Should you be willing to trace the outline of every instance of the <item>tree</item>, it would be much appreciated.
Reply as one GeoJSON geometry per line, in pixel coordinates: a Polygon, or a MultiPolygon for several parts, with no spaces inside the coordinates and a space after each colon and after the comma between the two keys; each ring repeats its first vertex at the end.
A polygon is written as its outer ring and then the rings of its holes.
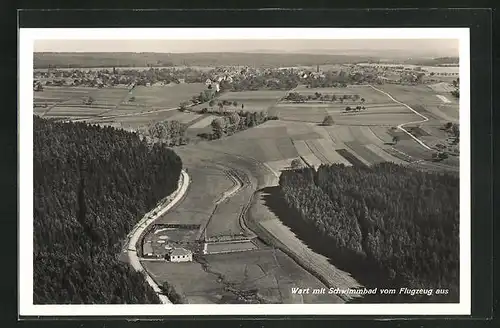
{"type": "Polygon", "coordinates": [[[236,113],[234,112],[230,114],[229,118],[230,124],[234,125],[238,125],[240,121],[240,116],[236,113]]]}
{"type": "Polygon", "coordinates": [[[347,112],[351,111],[351,107],[349,106],[348,105],[345,109],[347,112]]]}
{"type": "Polygon", "coordinates": [[[215,100],[211,99],[213,100],[211,100],[210,99],[209,106],[212,107],[215,105],[215,100]]]}
{"type": "Polygon", "coordinates": [[[233,101],[233,106],[235,107],[239,106],[238,105],[237,101],[233,101]]]}
{"type": "Polygon", "coordinates": [[[242,102],[241,107],[241,109],[244,109],[244,104],[242,102]]]}
{"type": "Polygon", "coordinates": [[[398,136],[393,136],[393,137],[392,141],[394,145],[398,143],[400,139],[400,137],[398,136]]]}
{"type": "Polygon", "coordinates": [[[360,100],[363,104],[365,102],[365,98],[361,98],[360,100]]]}
{"type": "Polygon", "coordinates": [[[334,121],[331,115],[327,115],[327,117],[326,115],[322,123],[322,124],[326,126],[330,126],[334,124],[334,121]]]}
{"type": "Polygon", "coordinates": [[[299,169],[303,167],[303,164],[301,159],[297,158],[291,161],[291,168],[294,169],[299,169]]]}
{"type": "Polygon", "coordinates": [[[89,96],[90,97],[85,98],[83,101],[85,105],[89,105],[91,106],[94,102],[95,101],[93,97],[89,96]]]}
{"type": "Polygon", "coordinates": [[[448,153],[444,152],[439,152],[438,157],[438,158],[442,160],[448,158],[448,153]]]}
{"type": "Polygon", "coordinates": [[[450,130],[448,129],[452,128],[453,124],[452,122],[446,122],[448,123],[444,124],[444,129],[446,130],[450,130]]]}
{"type": "Polygon", "coordinates": [[[180,103],[179,108],[180,111],[185,111],[187,109],[188,103],[185,101],[184,101],[180,103]]]}
{"type": "Polygon", "coordinates": [[[215,119],[214,119],[211,124],[213,131],[214,137],[217,139],[221,138],[223,136],[223,132],[225,127],[225,123],[223,119],[219,117],[215,119]]]}
{"type": "Polygon", "coordinates": [[[43,87],[41,83],[39,82],[38,82],[35,84],[34,91],[37,92],[43,91],[43,87]]]}
{"type": "Polygon", "coordinates": [[[459,126],[458,124],[453,124],[451,129],[457,143],[459,141],[459,137],[460,133],[459,126]]]}

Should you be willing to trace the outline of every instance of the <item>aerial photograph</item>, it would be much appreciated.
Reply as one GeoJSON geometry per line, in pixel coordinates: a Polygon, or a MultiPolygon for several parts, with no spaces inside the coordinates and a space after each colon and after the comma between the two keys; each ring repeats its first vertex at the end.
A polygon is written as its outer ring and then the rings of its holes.
{"type": "Polygon", "coordinates": [[[180,40],[35,40],[33,58],[33,304],[238,304],[459,303],[459,226],[460,98],[459,47],[458,39],[383,39],[230,39],[180,40]]]}

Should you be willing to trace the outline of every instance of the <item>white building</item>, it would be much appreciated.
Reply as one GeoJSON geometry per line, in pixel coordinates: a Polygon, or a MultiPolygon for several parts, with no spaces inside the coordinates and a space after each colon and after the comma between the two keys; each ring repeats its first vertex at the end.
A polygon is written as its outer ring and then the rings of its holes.
{"type": "Polygon", "coordinates": [[[183,248],[173,248],[175,249],[171,250],[167,256],[167,259],[172,262],[191,262],[192,260],[192,252],[183,248]]]}

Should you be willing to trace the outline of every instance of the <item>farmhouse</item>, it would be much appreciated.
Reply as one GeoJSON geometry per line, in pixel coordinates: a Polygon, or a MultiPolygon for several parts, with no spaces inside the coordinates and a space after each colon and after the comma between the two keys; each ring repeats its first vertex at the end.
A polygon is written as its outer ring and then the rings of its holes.
{"type": "Polygon", "coordinates": [[[192,260],[192,252],[183,248],[173,248],[167,255],[167,259],[172,262],[191,262],[192,260]]]}

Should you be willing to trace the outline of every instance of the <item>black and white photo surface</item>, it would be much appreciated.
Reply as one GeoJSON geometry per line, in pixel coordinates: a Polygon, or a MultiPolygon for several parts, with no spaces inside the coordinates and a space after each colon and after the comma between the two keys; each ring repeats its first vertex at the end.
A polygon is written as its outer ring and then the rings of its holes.
{"type": "Polygon", "coordinates": [[[394,314],[411,315],[470,314],[470,211],[469,30],[460,28],[404,29],[226,29],[20,29],[20,281],[20,314],[61,316],[82,315],[229,315],[242,314],[333,315],[394,314]]]}

